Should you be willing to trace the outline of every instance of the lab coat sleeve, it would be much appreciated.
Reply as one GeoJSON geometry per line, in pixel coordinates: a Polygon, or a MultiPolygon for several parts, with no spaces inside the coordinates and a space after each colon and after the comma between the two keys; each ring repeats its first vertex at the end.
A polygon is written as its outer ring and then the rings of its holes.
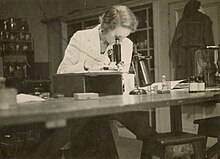
{"type": "Polygon", "coordinates": [[[60,74],[69,73],[80,72],[84,72],[84,62],[80,56],[82,56],[81,43],[81,36],[79,32],[76,32],[72,37],[65,51],[65,54],[63,59],[61,63],[58,68],[57,73],[60,74]]]}

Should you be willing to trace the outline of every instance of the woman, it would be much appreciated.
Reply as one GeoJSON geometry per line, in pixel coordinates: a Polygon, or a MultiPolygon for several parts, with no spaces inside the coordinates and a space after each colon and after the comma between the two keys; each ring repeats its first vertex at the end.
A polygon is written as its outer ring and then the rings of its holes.
{"type": "MultiPolygon", "coordinates": [[[[58,69],[57,73],[63,74],[64,73],[68,73],[81,72],[87,70],[99,70],[106,66],[112,66],[115,64],[110,61],[109,56],[112,52],[112,48],[116,38],[119,38],[121,46],[121,58],[122,62],[116,67],[122,67],[122,72],[128,72],[131,62],[133,47],[133,42],[126,37],[131,33],[135,32],[138,24],[136,17],[128,7],[120,5],[112,7],[103,14],[101,18],[101,23],[95,28],[76,32],[72,37],[65,51],[65,55],[58,69]]],[[[114,119],[119,121],[127,127],[131,131],[140,139],[145,141],[148,137],[157,134],[149,125],[146,112],[133,112],[131,113],[126,113],[112,116],[107,119],[114,119]]],[[[94,131],[96,137],[99,136],[99,140],[104,135],[100,130],[100,124],[95,131],[96,124],[91,124],[94,120],[88,124],[85,131],[81,133],[81,137],[84,132],[89,132],[94,131]]],[[[142,151],[142,157],[144,157],[145,152],[144,148],[142,151]]],[[[79,149],[74,148],[77,152],[79,149]]],[[[73,142],[78,143],[77,140],[73,142]]],[[[145,143],[144,147],[146,147],[145,143]]]]}
{"type": "Polygon", "coordinates": [[[131,33],[135,31],[138,24],[136,18],[129,8],[125,6],[114,6],[102,15],[101,20],[101,24],[96,27],[95,28],[81,31],[77,31],[72,37],[65,51],[65,55],[58,69],[57,73],[61,74],[62,73],[66,73],[81,72],[87,70],[99,70],[106,66],[111,66],[115,64],[110,62],[109,56],[112,52],[112,48],[116,37],[119,38],[121,45],[121,52],[122,56],[121,58],[124,64],[122,70],[124,72],[128,72],[130,65],[132,56],[133,42],[126,37],[131,33]]]}

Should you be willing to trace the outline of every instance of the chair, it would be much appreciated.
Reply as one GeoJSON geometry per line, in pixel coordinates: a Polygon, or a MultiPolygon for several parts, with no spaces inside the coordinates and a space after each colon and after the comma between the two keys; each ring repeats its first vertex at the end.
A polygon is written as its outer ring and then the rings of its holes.
{"type": "Polygon", "coordinates": [[[198,134],[204,135],[206,138],[204,145],[205,148],[206,146],[208,137],[212,137],[217,138],[217,143],[213,145],[213,146],[206,150],[206,158],[209,159],[218,154],[218,159],[220,159],[220,116],[216,116],[218,117],[214,117],[208,118],[195,120],[194,123],[199,125],[198,130],[198,134]]]}
{"type": "Polygon", "coordinates": [[[195,159],[202,159],[205,157],[204,152],[204,148],[202,145],[203,142],[204,144],[205,136],[194,134],[186,133],[180,132],[182,133],[159,133],[155,138],[151,138],[146,144],[145,141],[143,146],[147,146],[143,150],[147,151],[147,152],[142,153],[141,159],[151,159],[153,155],[161,158],[159,159],[185,158],[183,157],[192,157],[195,159]]]}

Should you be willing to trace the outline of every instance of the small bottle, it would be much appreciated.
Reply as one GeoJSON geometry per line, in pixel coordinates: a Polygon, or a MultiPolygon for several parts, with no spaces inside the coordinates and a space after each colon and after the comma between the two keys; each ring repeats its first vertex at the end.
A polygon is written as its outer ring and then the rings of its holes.
{"type": "Polygon", "coordinates": [[[6,79],[2,77],[0,77],[0,110],[7,110],[13,108],[17,107],[16,106],[16,100],[17,90],[13,88],[7,88],[5,87],[5,83],[6,79]]]}
{"type": "Polygon", "coordinates": [[[115,44],[113,46],[114,60],[115,63],[116,61],[116,65],[121,62],[121,46],[120,41],[118,37],[116,37],[115,40],[115,44]]]}
{"type": "Polygon", "coordinates": [[[198,92],[204,92],[205,90],[205,83],[204,76],[200,75],[198,77],[198,92]]]}
{"type": "Polygon", "coordinates": [[[196,93],[198,90],[198,83],[196,81],[196,77],[194,76],[190,76],[189,79],[189,93],[196,93]]]}
{"type": "Polygon", "coordinates": [[[11,30],[15,30],[16,26],[15,20],[12,18],[10,18],[10,25],[11,29],[10,27],[11,30]]]}
{"type": "Polygon", "coordinates": [[[4,29],[5,31],[8,30],[8,21],[6,20],[2,23],[4,23],[4,29]]]}
{"type": "Polygon", "coordinates": [[[166,76],[164,75],[162,75],[162,90],[168,90],[168,85],[166,80],[166,76]]]}

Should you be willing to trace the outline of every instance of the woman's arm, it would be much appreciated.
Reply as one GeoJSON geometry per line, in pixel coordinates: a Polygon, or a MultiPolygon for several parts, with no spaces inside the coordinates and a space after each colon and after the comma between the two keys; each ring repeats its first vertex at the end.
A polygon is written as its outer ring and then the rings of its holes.
{"type": "Polygon", "coordinates": [[[79,56],[83,56],[81,54],[82,50],[81,49],[81,39],[79,33],[80,32],[76,32],[72,37],[65,51],[65,54],[63,59],[61,63],[58,68],[57,73],[60,74],[66,73],[83,72],[84,70],[84,60],[79,56]]]}

